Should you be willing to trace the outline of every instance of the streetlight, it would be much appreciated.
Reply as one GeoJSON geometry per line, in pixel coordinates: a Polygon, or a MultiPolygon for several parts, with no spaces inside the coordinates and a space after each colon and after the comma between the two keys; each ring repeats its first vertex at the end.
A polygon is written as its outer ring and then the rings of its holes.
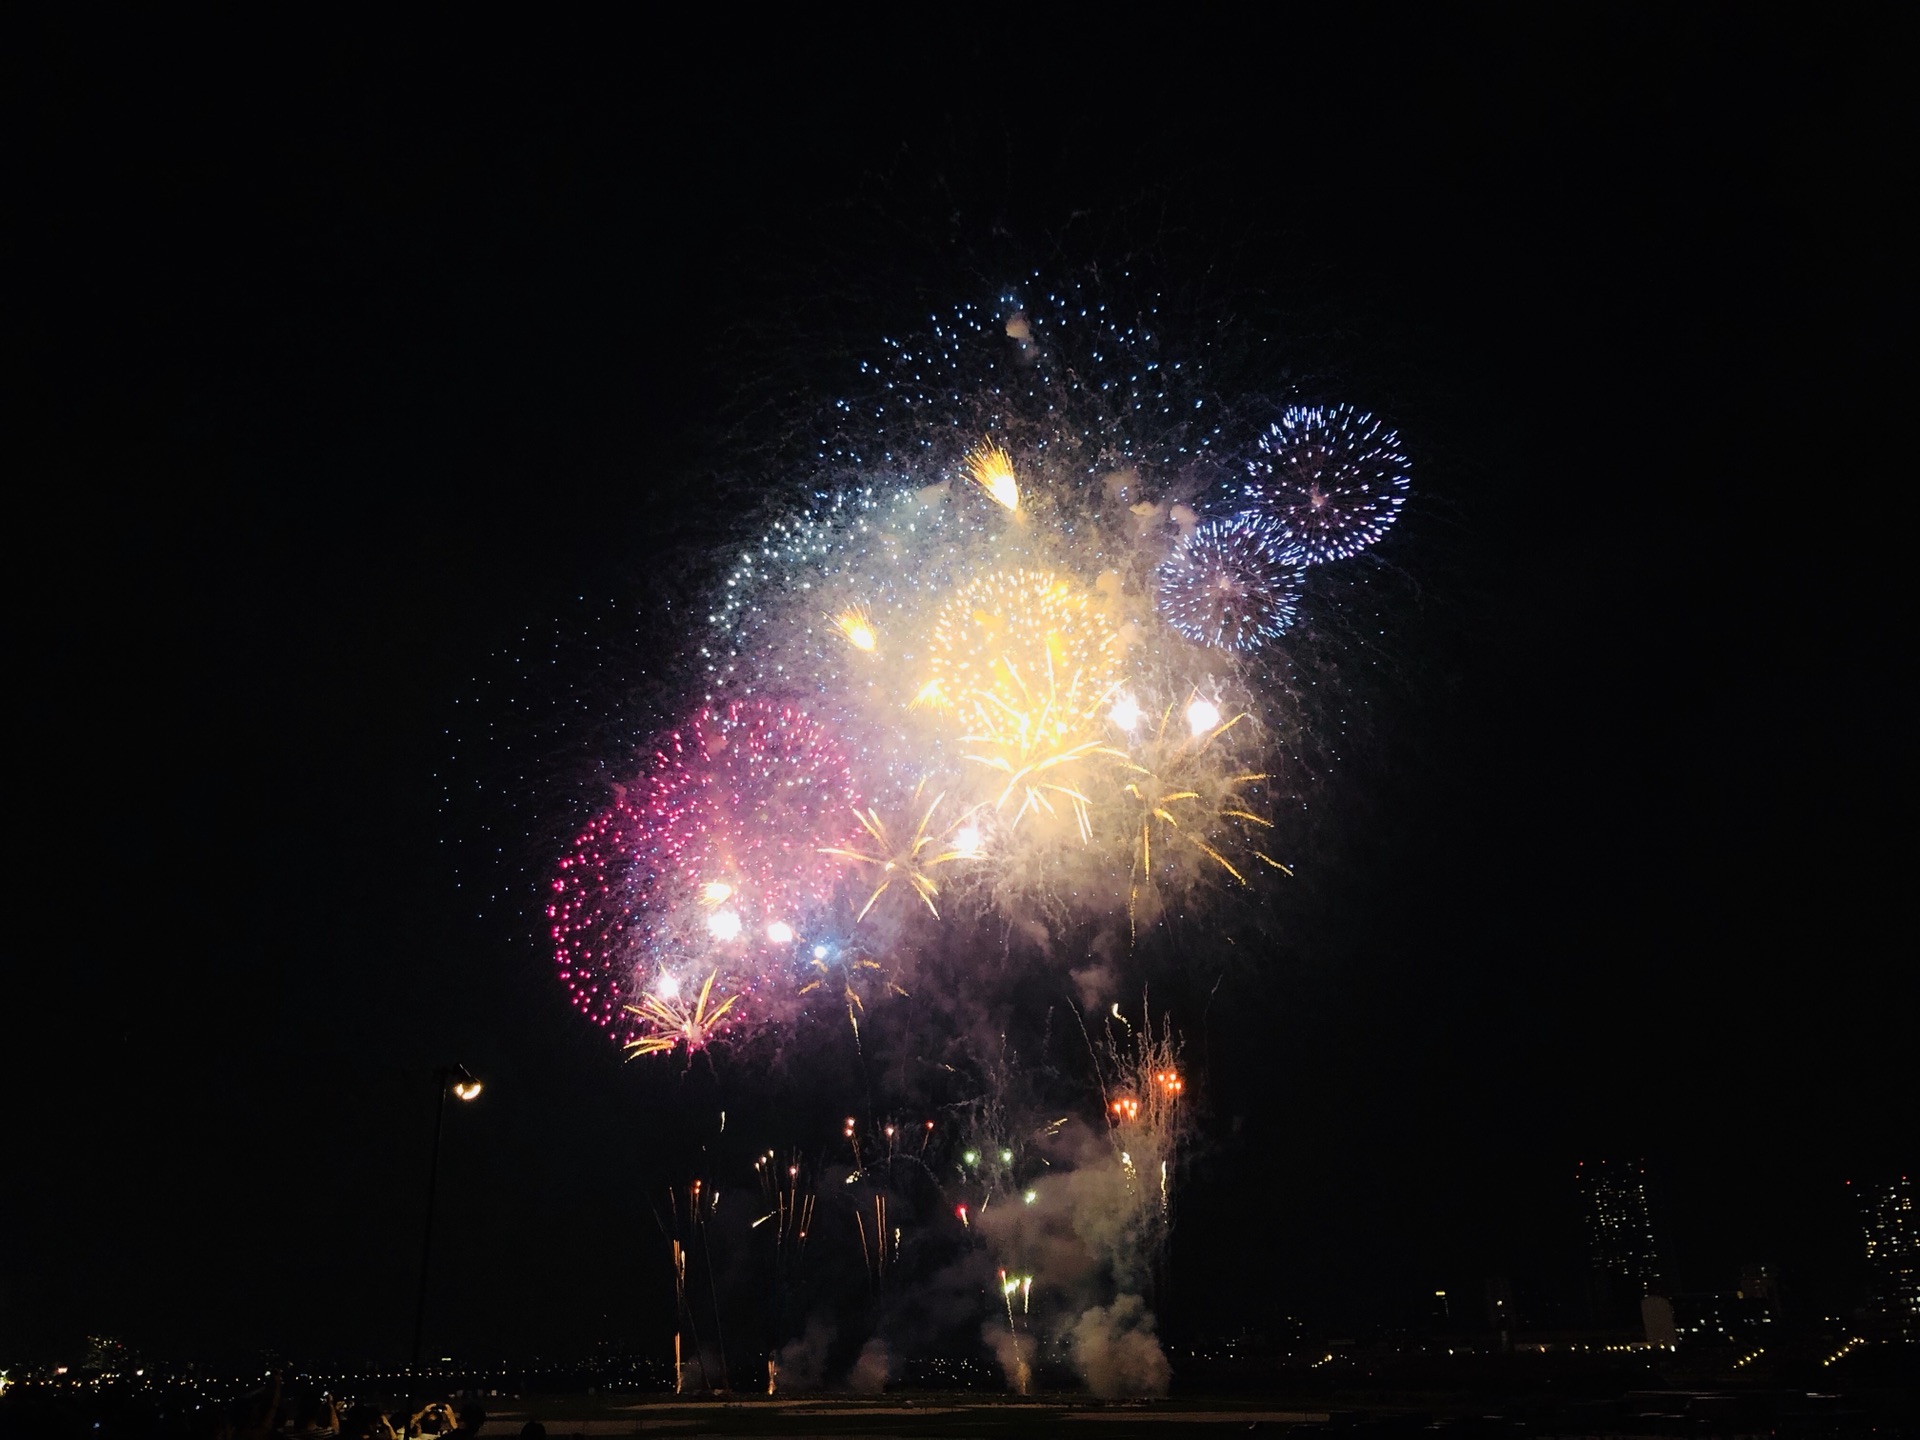
{"type": "Polygon", "coordinates": [[[435,1073],[438,1095],[421,1259],[421,1266],[412,1349],[412,1365],[417,1370],[421,1357],[437,1184],[437,1176],[447,1094],[451,1091],[462,1102],[471,1101],[481,1093],[482,1084],[463,1064],[453,1064],[436,1068],[435,1073]]]}

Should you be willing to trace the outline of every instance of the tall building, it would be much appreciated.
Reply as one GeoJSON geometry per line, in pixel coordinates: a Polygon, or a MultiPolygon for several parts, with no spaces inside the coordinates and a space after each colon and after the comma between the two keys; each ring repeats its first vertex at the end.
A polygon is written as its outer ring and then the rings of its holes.
{"type": "Polygon", "coordinates": [[[1739,1290],[1735,1293],[1741,1299],[1761,1305],[1768,1316],[1778,1320],[1781,1314],[1778,1271],[1773,1264],[1761,1262],[1748,1262],[1741,1265],[1739,1290]]]}
{"type": "Polygon", "coordinates": [[[1587,1241],[1595,1320],[1600,1323],[1634,1323],[1639,1321],[1641,1298],[1661,1288],[1661,1269],[1649,1208],[1645,1167],[1642,1161],[1599,1160],[1579,1162],[1577,1180],[1587,1241]]]}
{"type": "Polygon", "coordinates": [[[1860,1185],[1847,1182],[1859,1208],[1871,1285],[1870,1311],[1874,1319],[1894,1336],[1920,1340],[1920,1231],[1916,1230],[1910,1178],[1903,1175],[1893,1182],[1872,1182],[1860,1185]]]}

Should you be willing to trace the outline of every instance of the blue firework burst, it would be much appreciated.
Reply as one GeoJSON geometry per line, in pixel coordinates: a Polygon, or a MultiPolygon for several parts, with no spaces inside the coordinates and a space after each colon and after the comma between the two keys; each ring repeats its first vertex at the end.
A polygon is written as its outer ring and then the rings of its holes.
{"type": "Polygon", "coordinates": [[[1288,408],[1259,440],[1257,454],[1248,464],[1247,500],[1256,510],[1278,523],[1298,546],[1306,564],[1315,564],[1345,558],[1377,542],[1392,524],[1404,502],[1409,484],[1409,467],[1396,433],[1371,414],[1343,405],[1288,408]]]}
{"type": "Polygon", "coordinates": [[[1281,525],[1263,514],[1245,513],[1204,522],[1185,538],[1159,569],[1157,602],[1161,615],[1180,633],[1196,643],[1233,651],[1252,650],[1287,631],[1295,619],[1306,559],[1281,525]]]}

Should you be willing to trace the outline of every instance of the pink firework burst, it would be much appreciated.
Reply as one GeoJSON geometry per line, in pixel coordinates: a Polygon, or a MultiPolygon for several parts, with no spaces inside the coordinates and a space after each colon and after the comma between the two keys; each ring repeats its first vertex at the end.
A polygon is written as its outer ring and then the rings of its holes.
{"type": "Polygon", "coordinates": [[[789,704],[747,699],[700,712],[657,744],[643,773],[588,824],[555,867],[548,910],[557,966],[576,1007],[626,1045],[649,1034],[643,1002],[685,977],[697,989],[701,976],[718,975],[717,993],[742,994],[792,955],[830,899],[839,869],[822,848],[846,843],[856,827],[852,779],[844,753],[823,726],[789,704]]]}

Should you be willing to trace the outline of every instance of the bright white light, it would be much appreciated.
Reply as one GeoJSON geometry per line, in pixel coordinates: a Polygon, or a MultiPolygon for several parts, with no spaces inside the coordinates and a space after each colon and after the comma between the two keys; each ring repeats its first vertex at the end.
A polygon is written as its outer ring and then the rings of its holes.
{"type": "Polygon", "coordinates": [[[658,977],[653,988],[655,996],[663,1000],[672,1001],[680,996],[680,982],[675,975],[663,971],[658,977]]]}
{"type": "Polygon", "coordinates": [[[1037,1200],[1037,1191],[1030,1189],[1024,1193],[1024,1203],[1029,1205],[1034,1204],[1037,1200]]]}
{"type": "Polygon", "coordinates": [[[777,944],[791,943],[795,937],[795,933],[792,927],[784,921],[774,921],[769,924],[766,931],[768,940],[777,944]]]}
{"type": "Polygon", "coordinates": [[[705,882],[701,889],[701,897],[704,902],[711,905],[718,905],[731,897],[734,892],[732,885],[722,881],[705,882]]]}
{"type": "Polygon", "coordinates": [[[828,957],[829,951],[827,946],[822,943],[813,947],[813,958],[817,960],[824,960],[828,957]]]}
{"type": "Polygon", "coordinates": [[[714,912],[707,920],[707,929],[713,937],[722,941],[732,941],[740,935],[742,928],[742,921],[737,913],[729,909],[722,909],[714,912]]]}
{"type": "Polygon", "coordinates": [[[983,841],[982,835],[977,826],[967,825],[956,831],[953,838],[954,849],[958,858],[977,858],[981,852],[983,841]]]}
{"type": "Polygon", "coordinates": [[[1221,715],[1218,707],[1210,701],[1197,696],[1189,705],[1185,713],[1192,734],[1198,736],[1212,730],[1220,723],[1221,715]]]}
{"type": "Polygon", "coordinates": [[[1139,725],[1143,713],[1137,702],[1131,696],[1122,696],[1111,709],[1108,717],[1114,725],[1124,731],[1131,732],[1139,725]]]}

